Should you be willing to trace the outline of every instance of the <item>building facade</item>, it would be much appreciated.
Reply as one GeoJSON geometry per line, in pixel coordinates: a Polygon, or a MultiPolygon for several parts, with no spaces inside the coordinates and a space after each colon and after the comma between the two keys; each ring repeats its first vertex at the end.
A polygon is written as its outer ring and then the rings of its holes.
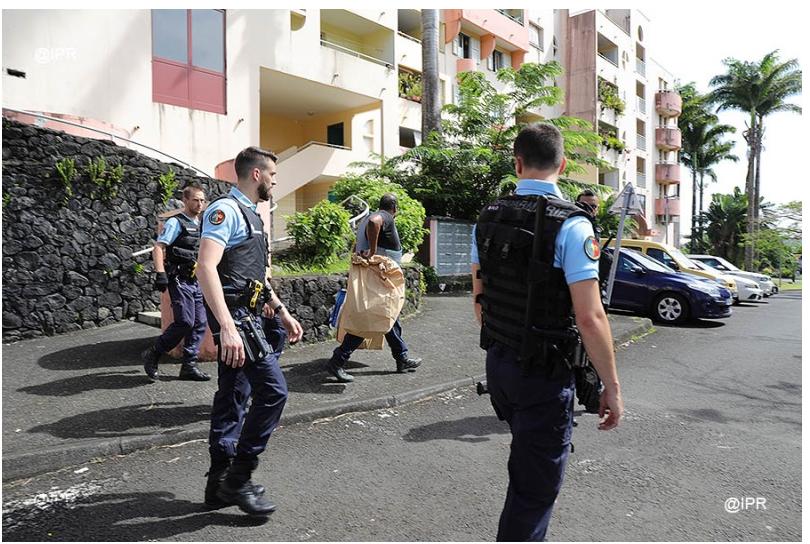
{"type": "MultiPolygon", "coordinates": [[[[166,154],[221,179],[234,180],[232,159],[241,148],[258,144],[279,154],[276,211],[268,223],[275,239],[285,234],[284,216],[307,209],[326,196],[333,183],[354,163],[397,154],[421,142],[421,26],[419,9],[381,9],[373,10],[5,10],[3,20],[4,114],[84,135],[102,137],[75,126],[26,117],[13,110],[41,113],[152,147],[136,149],[166,161],[166,154]]],[[[585,10],[449,9],[441,11],[439,68],[442,103],[455,100],[457,73],[477,69],[499,87],[495,74],[500,67],[558,60],[566,71],[555,83],[566,91],[566,103],[537,112],[538,118],[570,114],[591,121],[607,142],[602,152],[610,168],[589,170],[582,180],[618,188],[632,182],[645,197],[649,237],[678,243],[680,205],[679,132],[676,125],[681,99],[671,91],[674,77],[654,61],[646,46],[651,22],[638,10],[585,10]]],[[[267,217],[269,205],[260,209],[267,217]]]]}

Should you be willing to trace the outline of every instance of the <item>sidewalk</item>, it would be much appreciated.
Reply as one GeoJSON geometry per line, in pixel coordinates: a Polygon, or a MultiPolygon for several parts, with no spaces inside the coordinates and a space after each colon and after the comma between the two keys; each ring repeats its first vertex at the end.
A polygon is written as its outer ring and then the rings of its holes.
{"type": "MultiPolygon", "coordinates": [[[[139,356],[155,339],[158,329],[132,321],[97,329],[3,345],[3,480],[16,479],[135,450],[207,437],[209,408],[216,388],[216,363],[201,363],[201,367],[215,378],[208,382],[178,381],[179,364],[161,364],[162,380],[153,384],[146,379],[139,356]]],[[[478,346],[478,334],[473,320],[469,295],[453,296],[426,296],[420,314],[403,320],[403,334],[412,355],[425,359],[416,373],[397,374],[387,345],[383,351],[357,351],[347,367],[357,380],[350,384],[339,384],[322,369],[337,343],[332,342],[289,348],[280,359],[290,393],[281,426],[352,412],[388,407],[423,398],[454,387],[471,385],[484,378],[484,353],[478,346]]],[[[610,316],[616,345],[651,329],[649,319],[614,315],[610,316]]]]}

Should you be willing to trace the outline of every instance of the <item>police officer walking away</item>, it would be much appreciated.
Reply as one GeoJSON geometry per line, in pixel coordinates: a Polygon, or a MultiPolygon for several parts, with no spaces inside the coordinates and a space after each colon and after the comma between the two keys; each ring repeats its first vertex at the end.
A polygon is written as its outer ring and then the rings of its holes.
{"type": "Polygon", "coordinates": [[[597,282],[599,247],[587,213],[563,198],[555,182],[565,167],[562,135],[552,124],[537,124],[522,128],[514,143],[515,167],[519,181],[514,195],[500,198],[483,208],[474,231],[472,267],[475,314],[481,326],[481,346],[487,351],[486,372],[491,401],[498,417],[507,421],[513,437],[508,465],[509,484],[497,534],[498,541],[544,541],[555,499],[561,487],[570,447],[573,415],[574,366],[581,358],[580,337],[605,387],[600,399],[598,429],[607,430],[617,427],[623,410],[609,323],[601,303],[597,282]]]}
{"type": "Polygon", "coordinates": [[[158,380],[158,361],[161,355],[172,349],[185,337],[181,369],[179,375],[180,380],[207,381],[211,378],[197,367],[196,363],[201,343],[206,330],[207,320],[203,304],[203,297],[195,274],[197,254],[200,238],[199,218],[206,200],[203,189],[197,185],[191,185],[184,188],[182,199],[184,207],[181,213],[167,219],[153,249],[153,260],[156,273],[154,288],[162,292],[168,288],[173,312],[173,321],[159,337],[154,345],[143,352],[144,370],[152,382],[158,380]]]}
{"type": "Polygon", "coordinates": [[[204,216],[198,268],[197,272],[204,295],[210,324],[218,350],[218,388],[213,401],[209,442],[210,465],[205,493],[205,505],[211,509],[235,505],[248,514],[267,515],[277,507],[264,496],[264,487],[251,483],[251,475],[258,465],[258,457],[265,449],[269,438],[278,423],[288,395],[285,378],[279,366],[279,360],[286,338],[293,344],[302,337],[302,328],[269,287],[266,277],[269,248],[262,221],[256,210],[257,202],[270,200],[271,190],[275,183],[277,157],[272,152],[250,146],[238,153],[234,164],[238,181],[228,194],[212,202],[204,216]],[[246,412],[249,397],[251,401],[250,409],[246,412]]]}
{"type": "MultiPolygon", "coordinates": [[[[402,249],[395,221],[398,208],[398,198],[392,193],[387,193],[381,197],[378,211],[371,214],[358,225],[355,251],[365,258],[378,254],[390,257],[399,265],[402,257],[402,249]]],[[[327,363],[327,369],[339,382],[346,383],[354,381],[354,377],[345,370],[345,366],[352,354],[362,343],[364,338],[346,333],[341,344],[334,350],[333,355],[327,363]]],[[[391,350],[398,373],[415,372],[422,362],[421,358],[408,357],[408,348],[402,337],[402,329],[398,318],[389,332],[384,335],[391,350]]]]}

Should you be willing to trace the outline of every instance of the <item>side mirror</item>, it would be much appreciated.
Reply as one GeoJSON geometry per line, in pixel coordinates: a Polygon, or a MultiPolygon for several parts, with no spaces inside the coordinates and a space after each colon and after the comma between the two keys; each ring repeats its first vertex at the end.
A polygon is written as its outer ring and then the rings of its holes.
{"type": "Polygon", "coordinates": [[[637,266],[635,266],[631,269],[634,274],[638,276],[642,276],[646,274],[646,270],[644,268],[637,266]]]}
{"type": "Polygon", "coordinates": [[[728,268],[721,264],[717,264],[715,267],[716,269],[725,271],[729,269],[728,268]]]}
{"type": "Polygon", "coordinates": [[[674,261],[669,264],[670,267],[677,271],[681,271],[679,265],[675,262],[674,261]]]}

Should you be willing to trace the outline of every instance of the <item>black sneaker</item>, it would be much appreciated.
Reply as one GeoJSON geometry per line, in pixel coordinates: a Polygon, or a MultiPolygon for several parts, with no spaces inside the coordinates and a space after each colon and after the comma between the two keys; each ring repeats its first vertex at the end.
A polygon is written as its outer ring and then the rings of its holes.
{"type": "Polygon", "coordinates": [[[195,362],[191,362],[183,363],[179,373],[179,379],[183,380],[198,381],[208,381],[212,378],[200,369],[195,362]]]}
{"type": "Polygon", "coordinates": [[[420,358],[400,357],[395,359],[396,363],[397,373],[411,372],[415,372],[416,368],[420,366],[422,361],[423,360],[420,358]]]}
{"type": "Polygon", "coordinates": [[[264,489],[260,486],[255,485],[249,480],[237,488],[230,487],[226,479],[220,483],[215,495],[222,501],[228,505],[236,505],[244,512],[250,515],[259,516],[266,516],[276,510],[276,505],[264,497],[264,489]],[[259,488],[261,488],[262,493],[259,493],[259,488]]]}
{"type": "Polygon", "coordinates": [[[144,369],[146,374],[151,381],[155,383],[158,379],[158,361],[160,356],[155,350],[154,346],[152,346],[142,352],[141,357],[144,362],[144,369]]]}
{"type": "MultiPolygon", "coordinates": [[[[205,490],[204,504],[207,509],[212,510],[224,508],[236,504],[224,501],[217,496],[217,492],[224,481],[227,473],[227,466],[217,471],[210,471],[205,474],[208,477],[205,490]]],[[[265,487],[260,484],[252,484],[256,495],[264,495],[265,491],[265,487]]]]}
{"type": "Polygon", "coordinates": [[[354,377],[346,372],[344,368],[336,363],[332,358],[327,363],[327,368],[328,372],[334,376],[339,382],[344,383],[349,383],[354,381],[354,377]]]}

